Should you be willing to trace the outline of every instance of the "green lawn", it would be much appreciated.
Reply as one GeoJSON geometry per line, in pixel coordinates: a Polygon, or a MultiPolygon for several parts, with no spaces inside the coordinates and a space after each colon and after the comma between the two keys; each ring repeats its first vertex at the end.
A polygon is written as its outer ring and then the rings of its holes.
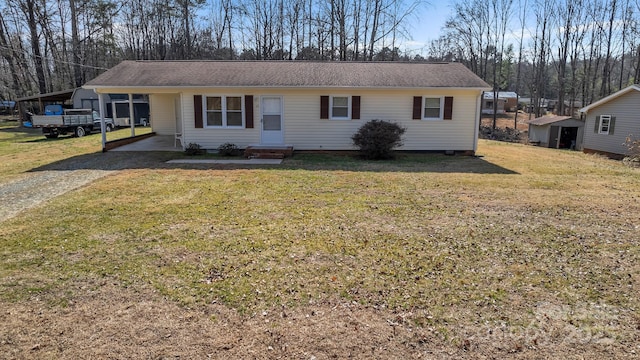
{"type": "MultiPolygon", "coordinates": [[[[0,119],[0,167],[0,184],[16,176],[33,169],[76,156],[101,152],[101,135],[96,132],[81,138],[75,138],[70,135],[52,139],[46,139],[39,128],[24,128],[18,127],[19,123],[15,121],[7,121],[0,119]]],[[[114,140],[131,136],[131,131],[128,127],[107,133],[107,140],[114,140]]],[[[151,132],[151,127],[136,127],[136,136],[151,132]]]]}
{"type": "MultiPolygon", "coordinates": [[[[151,156],[146,165],[124,170],[5,222],[0,229],[0,300],[6,303],[19,302],[38,296],[52,306],[66,306],[81,283],[92,284],[93,279],[113,279],[125,287],[150,286],[182,306],[195,307],[218,303],[248,315],[277,308],[297,308],[315,304],[353,303],[390,311],[411,311],[414,326],[433,328],[453,340],[457,329],[498,323],[523,332],[539,317],[541,303],[568,309],[563,318],[582,333],[609,338],[623,344],[636,339],[640,319],[640,172],[618,162],[580,153],[481,140],[477,157],[422,154],[401,155],[397,161],[371,162],[345,156],[298,154],[280,166],[245,168],[234,166],[171,167],[151,156]]],[[[52,162],[99,151],[99,136],[50,142],[4,129],[0,133],[1,184],[5,179],[52,162]]]]}

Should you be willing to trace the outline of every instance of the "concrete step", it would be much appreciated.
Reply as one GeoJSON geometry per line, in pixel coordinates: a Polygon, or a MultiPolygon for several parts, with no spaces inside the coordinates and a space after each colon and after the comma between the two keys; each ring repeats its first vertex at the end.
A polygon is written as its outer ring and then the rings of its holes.
{"type": "Polygon", "coordinates": [[[248,158],[275,159],[280,159],[292,156],[293,152],[293,146],[289,146],[285,145],[281,146],[276,146],[257,145],[253,146],[249,146],[244,150],[244,156],[248,158]]]}

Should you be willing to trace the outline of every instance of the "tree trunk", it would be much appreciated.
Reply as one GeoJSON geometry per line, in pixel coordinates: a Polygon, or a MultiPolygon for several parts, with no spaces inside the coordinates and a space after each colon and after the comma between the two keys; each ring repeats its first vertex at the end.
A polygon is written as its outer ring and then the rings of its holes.
{"type": "Polygon", "coordinates": [[[37,80],[39,93],[45,93],[47,92],[43,58],[41,51],[37,24],[38,24],[36,11],[35,8],[35,0],[25,0],[24,7],[23,9],[27,18],[27,25],[29,29],[31,50],[32,50],[37,80]]]}
{"type": "Polygon", "coordinates": [[[75,87],[80,87],[84,82],[82,77],[82,73],[80,61],[80,55],[81,51],[78,33],[78,20],[77,11],[75,3],[75,0],[69,0],[71,20],[72,38],[72,50],[74,82],[75,87]]]}

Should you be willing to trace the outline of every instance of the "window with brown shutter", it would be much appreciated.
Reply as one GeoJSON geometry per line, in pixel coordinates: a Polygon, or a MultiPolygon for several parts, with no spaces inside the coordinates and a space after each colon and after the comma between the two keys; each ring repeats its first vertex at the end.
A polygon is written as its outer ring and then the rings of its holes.
{"type": "Polygon", "coordinates": [[[254,126],[254,112],[253,99],[253,95],[246,95],[245,98],[245,127],[248,128],[253,128],[254,126]]]}
{"type": "Polygon", "coordinates": [[[453,97],[445,97],[444,100],[444,106],[443,119],[446,120],[452,120],[453,101],[453,97]]]}
{"type": "Polygon", "coordinates": [[[352,112],[351,119],[360,119],[360,100],[361,100],[360,96],[353,96],[352,99],[352,112]]]}
{"type": "Polygon", "coordinates": [[[412,119],[417,120],[421,120],[422,114],[422,99],[424,99],[420,96],[415,96],[413,99],[413,115],[412,119]]]}
{"type": "Polygon", "coordinates": [[[323,119],[328,119],[329,117],[329,96],[321,96],[320,103],[321,107],[320,112],[320,118],[323,119]]]}
{"type": "Polygon", "coordinates": [[[431,96],[421,97],[415,96],[413,100],[413,111],[412,118],[415,120],[452,120],[453,108],[453,97],[431,96]]]}
{"type": "Polygon", "coordinates": [[[203,128],[203,113],[202,100],[202,96],[200,95],[194,95],[194,112],[195,128],[203,128]]]}

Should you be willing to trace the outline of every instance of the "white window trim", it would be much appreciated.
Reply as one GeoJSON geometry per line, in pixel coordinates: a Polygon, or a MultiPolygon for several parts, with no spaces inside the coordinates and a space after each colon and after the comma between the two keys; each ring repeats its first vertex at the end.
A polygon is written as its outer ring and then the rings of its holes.
{"type": "Polygon", "coordinates": [[[444,120],[444,96],[423,96],[422,103],[421,112],[422,110],[422,120],[444,120]],[[440,99],[439,117],[428,117],[425,115],[425,111],[426,99],[428,98],[436,98],[440,99]]]}
{"type": "Polygon", "coordinates": [[[203,108],[203,128],[214,128],[219,129],[223,128],[238,129],[245,128],[245,99],[244,95],[238,94],[207,94],[203,96],[202,106],[203,108]],[[241,101],[241,117],[242,125],[235,125],[231,126],[227,125],[227,105],[226,98],[229,97],[240,97],[241,101]],[[208,125],[208,120],[207,99],[210,97],[221,97],[222,107],[222,126],[214,125],[208,125]]]}
{"type": "Polygon", "coordinates": [[[598,134],[609,135],[609,134],[611,127],[611,122],[612,116],[610,115],[600,115],[599,123],[598,128],[598,134]],[[603,123],[606,118],[608,121],[607,130],[605,131],[602,130],[603,126],[603,123]]]}
{"type": "Polygon", "coordinates": [[[329,119],[332,120],[351,120],[352,106],[352,97],[348,95],[331,95],[329,98],[329,119]],[[333,114],[333,103],[334,97],[346,97],[348,101],[347,110],[347,116],[345,117],[334,117],[333,114]]]}

